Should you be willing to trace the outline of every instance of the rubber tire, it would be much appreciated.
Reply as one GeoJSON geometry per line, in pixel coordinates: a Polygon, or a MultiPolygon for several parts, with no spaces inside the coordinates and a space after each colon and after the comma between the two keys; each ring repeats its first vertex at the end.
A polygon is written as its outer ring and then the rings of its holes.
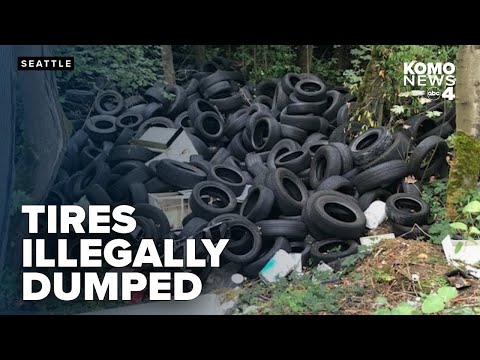
{"type": "Polygon", "coordinates": [[[252,176],[257,176],[262,173],[265,173],[269,171],[268,167],[263,163],[261,156],[257,153],[248,153],[246,157],[245,158],[245,162],[247,169],[252,176]]]}
{"type": "Polygon", "coordinates": [[[265,185],[271,189],[275,196],[275,205],[282,214],[287,215],[299,215],[308,197],[308,191],[305,185],[298,176],[289,170],[284,168],[280,168],[266,174],[265,181],[265,185]],[[290,184],[296,188],[298,199],[293,197],[284,183],[285,180],[288,180],[290,184]]]}
{"type": "Polygon", "coordinates": [[[225,124],[223,118],[215,112],[208,112],[208,111],[200,114],[196,119],[194,125],[195,130],[199,137],[207,141],[216,141],[222,138],[224,132],[225,124]],[[206,120],[211,120],[215,121],[218,127],[217,131],[213,133],[209,131],[206,126],[206,120]]]}
{"type": "Polygon", "coordinates": [[[116,116],[120,114],[124,108],[125,103],[123,97],[117,92],[112,90],[108,90],[98,94],[94,102],[94,108],[97,113],[101,115],[105,115],[116,116]],[[101,107],[102,100],[107,97],[113,97],[117,100],[117,104],[115,108],[111,110],[106,110],[101,107]]]}
{"type": "Polygon", "coordinates": [[[348,172],[352,170],[354,166],[354,162],[350,148],[345,144],[336,142],[332,142],[328,144],[336,148],[339,152],[341,156],[342,162],[342,167],[341,174],[347,173],[348,172]]]}
{"type": "Polygon", "coordinates": [[[138,204],[134,206],[135,210],[132,215],[135,216],[142,216],[151,219],[155,224],[156,229],[159,236],[162,236],[169,232],[170,232],[170,225],[167,217],[163,211],[159,208],[149,204],[138,204]]]}
{"type": "Polygon", "coordinates": [[[386,204],[386,212],[387,216],[391,221],[400,225],[409,226],[413,226],[414,224],[423,225],[427,223],[430,210],[429,206],[424,200],[417,196],[409,194],[399,193],[391,196],[387,199],[386,204]],[[411,203],[415,203],[420,209],[419,211],[414,213],[407,211],[403,210],[399,208],[397,202],[403,201],[411,203]]]}
{"type": "Polygon", "coordinates": [[[282,139],[271,149],[268,155],[266,163],[267,167],[271,170],[275,170],[276,168],[275,161],[277,157],[289,151],[293,151],[297,150],[301,148],[299,144],[295,141],[291,139],[282,139]]]}
{"type": "Polygon", "coordinates": [[[114,142],[117,136],[116,119],[114,116],[108,115],[97,115],[88,118],[85,120],[84,129],[87,133],[92,141],[98,144],[104,141],[109,141],[114,142]],[[100,127],[97,124],[101,122],[104,123],[109,123],[110,125],[108,128],[100,127]]]}
{"type": "Polygon", "coordinates": [[[381,155],[390,147],[393,142],[393,136],[391,135],[386,127],[376,127],[368,130],[364,133],[356,138],[350,145],[351,155],[356,165],[360,166],[373,161],[381,155]],[[377,137],[365,147],[359,148],[360,143],[370,140],[373,137],[377,137]]]}
{"type": "Polygon", "coordinates": [[[231,189],[235,196],[240,196],[243,192],[245,188],[246,184],[246,180],[241,172],[232,167],[223,164],[213,165],[207,176],[207,181],[212,181],[220,183],[226,186],[231,189]]]}
{"type": "Polygon", "coordinates": [[[194,214],[207,220],[211,220],[218,215],[229,213],[234,211],[237,205],[237,201],[233,192],[227,187],[225,185],[209,181],[204,181],[195,185],[190,196],[189,204],[191,209],[194,214]],[[205,203],[201,198],[201,194],[206,188],[213,194],[222,198],[225,205],[223,208],[216,208],[205,203]]]}
{"type": "Polygon", "coordinates": [[[361,194],[379,187],[384,188],[401,179],[407,175],[408,171],[406,163],[401,160],[392,160],[375,166],[369,169],[364,171],[355,177],[352,182],[353,182],[358,192],[361,194]]]}
{"type": "Polygon", "coordinates": [[[152,159],[157,154],[141,146],[135,145],[120,145],[113,148],[110,152],[107,160],[109,164],[114,165],[124,161],[130,160],[134,160],[142,162],[146,162],[152,159]]]}
{"type": "Polygon", "coordinates": [[[310,184],[313,189],[316,189],[320,184],[323,179],[335,175],[340,175],[342,171],[342,158],[340,153],[337,148],[327,145],[328,146],[323,146],[317,151],[312,159],[310,169],[310,184]],[[322,161],[326,163],[324,167],[321,163],[322,161]]]}
{"type": "Polygon", "coordinates": [[[327,89],[325,85],[322,81],[318,81],[311,79],[305,79],[296,83],[294,90],[295,95],[300,101],[311,102],[316,102],[321,101],[325,99],[327,95],[327,89]],[[307,90],[311,88],[316,88],[312,91],[307,90]]]}
{"type": "Polygon", "coordinates": [[[131,202],[129,202],[133,205],[136,205],[144,203],[145,204],[149,202],[147,190],[144,184],[142,183],[131,183],[129,186],[130,198],[131,202]]]}
{"type": "Polygon", "coordinates": [[[423,231],[419,230],[417,226],[406,226],[397,224],[390,221],[391,228],[396,237],[401,237],[404,239],[417,239],[420,237],[426,238],[425,232],[427,235],[430,227],[427,225],[420,226],[420,227],[423,231]]]}
{"type": "Polygon", "coordinates": [[[286,113],[289,115],[304,115],[311,114],[320,116],[327,108],[327,99],[317,102],[297,102],[289,104],[286,108],[287,108],[286,113]]]}
{"type": "Polygon", "coordinates": [[[375,201],[378,200],[385,202],[392,194],[388,191],[384,189],[379,188],[365,193],[360,196],[358,200],[359,205],[363,212],[364,211],[375,201]]]}
{"type": "Polygon", "coordinates": [[[192,189],[197,184],[207,179],[207,174],[203,171],[191,165],[179,161],[168,159],[161,159],[156,165],[156,173],[160,180],[181,189],[192,189]]]}
{"type": "Polygon", "coordinates": [[[328,263],[338,259],[344,258],[348,256],[352,255],[358,252],[358,244],[353,240],[344,240],[331,239],[323,241],[317,242],[312,245],[311,252],[311,257],[317,262],[321,262],[328,263]],[[346,250],[338,252],[330,253],[323,253],[319,251],[325,246],[332,245],[336,244],[341,245],[345,245],[349,247],[346,250]]]}
{"type": "Polygon", "coordinates": [[[115,141],[114,146],[125,145],[129,145],[130,140],[135,136],[135,131],[132,131],[134,130],[128,128],[124,128],[120,133],[115,141]]]}
{"type": "Polygon", "coordinates": [[[335,90],[329,90],[331,91],[327,91],[327,97],[329,100],[330,106],[326,109],[322,115],[325,119],[326,119],[331,123],[335,120],[339,109],[345,103],[343,95],[339,92],[335,90]]]}
{"type": "Polygon", "coordinates": [[[413,149],[408,162],[408,173],[414,175],[416,179],[420,180],[427,179],[436,174],[446,160],[446,156],[448,151],[448,145],[446,141],[440,137],[435,135],[427,137],[423,140],[413,149]],[[422,169],[421,166],[424,158],[435,148],[434,161],[430,163],[430,166],[422,169]]]}
{"type": "Polygon", "coordinates": [[[250,140],[254,149],[259,152],[268,150],[272,149],[275,145],[281,138],[281,132],[280,125],[277,120],[272,117],[261,117],[257,118],[253,124],[251,133],[250,140]],[[266,138],[262,136],[262,131],[266,124],[268,131],[266,138]]]}
{"type": "Polygon", "coordinates": [[[240,215],[245,217],[253,222],[257,222],[268,218],[272,210],[275,200],[275,196],[272,190],[262,185],[257,185],[251,187],[248,192],[247,196],[241,205],[240,210],[240,215]]]}
{"type": "Polygon", "coordinates": [[[304,143],[308,136],[308,132],[297,127],[284,124],[280,124],[280,127],[282,138],[286,138],[291,139],[299,143],[304,143]]]}
{"type": "Polygon", "coordinates": [[[312,245],[303,241],[299,241],[301,242],[292,242],[290,243],[291,249],[290,253],[300,253],[301,255],[302,267],[307,266],[308,266],[308,262],[310,258],[311,246],[312,245]],[[296,251],[299,250],[301,251],[296,251]]]}
{"type": "Polygon", "coordinates": [[[300,241],[304,240],[308,233],[307,227],[303,221],[289,220],[270,220],[263,220],[255,223],[260,229],[260,231],[264,240],[273,239],[279,237],[283,237],[287,238],[291,242],[296,241],[300,241]]]}
{"type": "Polygon", "coordinates": [[[221,81],[217,83],[216,83],[205,89],[202,93],[204,97],[204,98],[208,99],[216,96],[220,94],[227,94],[231,93],[232,89],[231,84],[227,81],[221,81]]]}
{"type": "Polygon", "coordinates": [[[91,205],[108,205],[112,206],[113,205],[113,201],[103,187],[98,184],[93,184],[95,185],[90,186],[86,192],[85,194],[87,198],[91,205]]]}
{"type": "Polygon", "coordinates": [[[406,159],[411,146],[410,140],[402,132],[398,132],[393,135],[394,137],[393,141],[389,148],[387,149],[374,160],[360,167],[363,169],[368,169],[379,164],[389,161],[394,160],[404,160],[406,159]]]}
{"type": "Polygon", "coordinates": [[[275,159],[275,164],[276,168],[285,168],[291,171],[296,174],[297,174],[308,168],[309,168],[311,160],[309,152],[300,148],[299,150],[290,151],[281,155],[275,159]]]}
{"type": "Polygon", "coordinates": [[[220,112],[226,112],[233,111],[238,109],[242,106],[243,102],[243,98],[241,94],[237,92],[238,93],[234,93],[230,96],[222,98],[212,98],[209,100],[213,105],[217,107],[220,112]]]}
{"type": "Polygon", "coordinates": [[[355,192],[354,185],[348,180],[343,177],[338,175],[335,175],[324,179],[319,185],[316,190],[318,191],[325,190],[331,190],[340,192],[345,194],[354,196],[355,192]]]}

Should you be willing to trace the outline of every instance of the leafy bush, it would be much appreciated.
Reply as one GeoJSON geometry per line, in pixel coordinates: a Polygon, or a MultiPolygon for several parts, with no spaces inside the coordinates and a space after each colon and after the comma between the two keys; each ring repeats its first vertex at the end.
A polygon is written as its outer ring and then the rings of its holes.
{"type": "Polygon", "coordinates": [[[160,46],[140,45],[70,45],[66,46],[58,46],[53,48],[54,53],[61,56],[75,56],[75,67],[74,71],[57,72],[57,80],[61,90],[68,88],[92,90],[91,89],[99,90],[114,89],[126,96],[132,95],[142,91],[163,78],[163,66],[160,46]]]}

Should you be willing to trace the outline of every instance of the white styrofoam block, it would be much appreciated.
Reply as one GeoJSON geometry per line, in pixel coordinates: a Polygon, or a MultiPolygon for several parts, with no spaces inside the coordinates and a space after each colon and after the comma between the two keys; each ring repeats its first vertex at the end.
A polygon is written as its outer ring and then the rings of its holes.
{"type": "Polygon", "coordinates": [[[298,272],[296,273],[301,273],[303,272],[302,263],[302,254],[300,253],[290,253],[290,256],[293,260],[295,264],[293,271],[298,272]]]}
{"type": "Polygon", "coordinates": [[[454,265],[461,263],[468,265],[474,265],[480,262],[480,241],[474,240],[452,240],[448,234],[442,241],[442,246],[448,263],[454,265]],[[455,249],[459,243],[463,243],[463,244],[458,252],[455,252],[455,249]]]}
{"type": "Polygon", "coordinates": [[[395,235],[392,233],[388,233],[386,234],[385,234],[369,236],[362,237],[359,239],[361,244],[365,246],[370,247],[384,240],[389,239],[395,239],[395,235]]]}
{"type": "Polygon", "coordinates": [[[375,229],[387,219],[385,207],[385,202],[377,200],[370,204],[370,206],[366,209],[364,213],[366,218],[366,227],[370,229],[375,229]]]}
{"type": "Polygon", "coordinates": [[[280,278],[287,276],[295,267],[295,262],[293,258],[284,250],[280,248],[275,254],[268,262],[260,272],[259,276],[261,280],[268,284],[276,281],[280,278]]]}

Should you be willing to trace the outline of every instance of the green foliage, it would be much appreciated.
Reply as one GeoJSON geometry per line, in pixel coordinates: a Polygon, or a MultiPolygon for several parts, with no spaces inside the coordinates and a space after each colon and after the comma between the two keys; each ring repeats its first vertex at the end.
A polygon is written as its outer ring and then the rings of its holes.
{"type": "MultiPolygon", "coordinates": [[[[458,296],[458,291],[453,287],[446,286],[438,289],[437,291],[427,295],[422,294],[423,298],[419,309],[408,303],[401,303],[394,307],[386,307],[378,309],[375,313],[377,315],[409,315],[434,314],[443,312],[446,307],[451,303],[449,302],[458,296]]],[[[378,304],[386,305],[389,303],[384,301],[383,298],[376,298],[378,304]]]]}
{"type": "Polygon", "coordinates": [[[297,55],[293,47],[288,45],[240,45],[233,48],[229,45],[228,47],[211,47],[207,49],[207,57],[211,57],[215,55],[221,55],[231,59],[241,70],[250,81],[255,84],[265,79],[277,78],[282,76],[289,72],[299,73],[301,69],[296,64],[297,55]]]}
{"type": "Polygon", "coordinates": [[[160,46],[140,45],[70,45],[66,46],[58,46],[53,49],[54,53],[61,56],[75,56],[75,67],[74,71],[57,72],[57,79],[61,89],[71,88],[78,89],[92,89],[101,90],[114,89],[126,96],[137,94],[163,78],[163,66],[160,46]]]}

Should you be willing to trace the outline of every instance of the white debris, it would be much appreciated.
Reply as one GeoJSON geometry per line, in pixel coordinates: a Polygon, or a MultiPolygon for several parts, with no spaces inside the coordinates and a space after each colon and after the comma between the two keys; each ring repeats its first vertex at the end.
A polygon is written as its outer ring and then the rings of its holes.
{"type": "Polygon", "coordinates": [[[301,273],[303,272],[302,263],[302,254],[298,253],[290,253],[290,256],[293,260],[295,264],[295,266],[293,270],[294,272],[301,273]]]}
{"type": "Polygon", "coordinates": [[[370,247],[384,240],[389,239],[395,239],[395,235],[392,233],[388,233],[386,234],[377,235],[371,236],[361,237],[360,240],[360,244],[365,246],[370,247]]]}
{"type": "Polygon", "coordinates": [[[281,278],[286,277],[295,267],[295,262],[293,258],[284,250],[280,248],[275,254],[268,262],[260,272],[259,276],[261,280],[268,284],[276,281],[281,278]]]}
{"type": "Polygon", "coordinates": [[[457,266],[466,265],[465,267],[469,274],[480,279],[480,270],[472,265],[480,263],[480,241],[476,240],[452,240],[448,234],[442,241],[442,247],[447,261],[450,265],[457,266]]]}
{"type": "Polygon", "coordinates": [[[244,282],[244,276],[240,274],[236,273],[231,276],[231,279],[234,284],[239,285],[244,282]]]}
{"type": "Polygon", "coordinates": [[[333,273],[334,269],[327,264],[323,262],[320,262],[317,267],[317,271],[322,272],[324,272],[333,273]]]}
{"type": "Polygon", "coordinates": [[[370,206],[366,209],[364,213],[366,218],[366,227],[370,229],[375,229],[387,219],[385,207],[385,202],[377,200],[370,204],[370,206]]]}

